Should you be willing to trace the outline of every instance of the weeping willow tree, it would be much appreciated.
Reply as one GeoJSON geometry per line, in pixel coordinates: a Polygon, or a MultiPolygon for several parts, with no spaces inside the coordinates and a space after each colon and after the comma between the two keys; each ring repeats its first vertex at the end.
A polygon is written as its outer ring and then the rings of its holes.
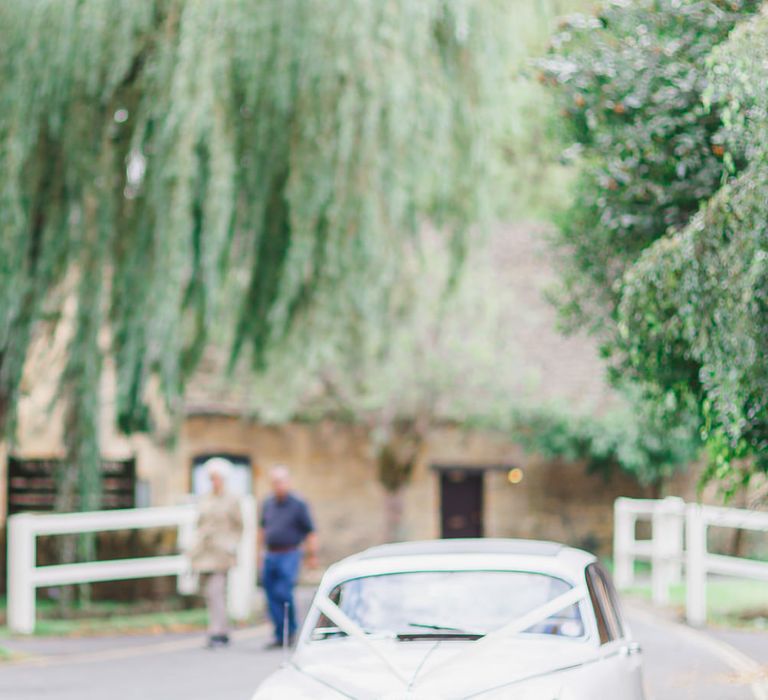
{"type": "Polygon", "coordinates": [[[248,355],[256,368],[321,303],[327,323],[361,331],[384,314],[396,286],[402,249],[413,244],[426,220],[443,230],[460,258],[467,229],[490,213],[486,187],[494,159],[495,136],[505,113],[510,61],[517,48],[512,24],[516,3],[488,0],[220,0],[12,0],[0,4],[0,427],[12,438],[21,376],[32,338],[40,331],[40,319],[54,317],[67,297],[76,296],[77,311],[59,394],[65,408],[67,460],[80,488],[82,507],[94,507],[98,501],[100,384],[103,357],[113,356],[117,370],[117,411],[120,430],[128,432],[151,429],[146,392],[155,379],[171,412],[177,413],[187,377],[196,365],[222,303],[236,311],[231,357],[248,355]],[[222,300],[223,281],[236,281],[222,300]]]}
{"type": "MultiPolygon", "coordinates": [[[[242,386],[243,410],[260,421],[278,423],[297,418],[309,422],[327,419],[358,426],[365,433],[374,476],[382,488],[383,540],[398,541],[408,534],[404,520],[407,487],[434,443],[436,428],[449,425],[509,431],[511,407],[535,394],[532,367],[521,344],[520,317],[515,314],[521,302],[510,282],[511,273],[499,259],[510,255],[509,232],[506,228],[491,231],[472,243],[463,262],[462,273],[446,294],[453,266],[449,246],[436,235],[424,235],[422,251],[429,259],[428,270],[416,254],[403,256],[403,285],[394,295],[389,317],[363,335],[347,335],[341,331],[331,346],[307,355],[298,369],[288,353],[279,352],[268,358],[268,371],[257,375],[233,377],[242,386]]],[[[308,346],[313,329],[304,325],[289,340],[298,347],[308,346]]]]}

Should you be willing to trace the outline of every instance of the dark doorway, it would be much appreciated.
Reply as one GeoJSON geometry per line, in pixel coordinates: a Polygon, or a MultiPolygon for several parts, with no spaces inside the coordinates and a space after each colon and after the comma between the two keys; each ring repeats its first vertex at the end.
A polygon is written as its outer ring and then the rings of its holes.
{"type": "Polygon", "coordinates": [[[441,537],[446,538],[467,538],[483,536],[483,471],[460,469],[450,469],[440,472],[441,508],[441,537]]]}

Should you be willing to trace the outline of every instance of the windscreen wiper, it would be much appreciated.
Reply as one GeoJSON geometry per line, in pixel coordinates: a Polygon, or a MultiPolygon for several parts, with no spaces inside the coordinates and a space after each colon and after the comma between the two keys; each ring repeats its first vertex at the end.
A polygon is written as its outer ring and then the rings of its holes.
{"type": "Polygon", "coordinates": [[[479,633],[461,632],[441,631],[437,630],[429,632],[404,632],[396,634],[396,638],[401,641],[409,641],[425,639],[436,640],[464,640],[475,641],[480,639],[485,636],[479,633]]]}
{"type": "Polygon", "coordinates": [[[412,627],[435,630],[440,630],[470,634],[478,634],[478,633],[455,627],[443,625],[413,622],[407,622],[408,626],[412,627]]]}
{"type": "Polygon", "coordinates": [[[459,639],[476,640],[486,636],[482,633],[476,632],[450,626],[425,623],[409,622],[407,626],[429,630],[434,630],[429,632],[405,632],[397,634],[397,639],[402,640],[427,639],[459,639]]]}

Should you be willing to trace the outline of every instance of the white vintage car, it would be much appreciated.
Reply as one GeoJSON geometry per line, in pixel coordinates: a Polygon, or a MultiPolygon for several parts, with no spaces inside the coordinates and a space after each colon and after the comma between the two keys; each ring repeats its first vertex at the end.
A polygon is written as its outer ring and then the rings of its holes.
{"type": "Polygon", "coordinates": [[[553,543],[517,540],[444,540],[386,545],[373,548],[331,566],[321,582],[292,657],[260,686],[252,700],[327,700],[343,698],[393,700],[456,700],[468,698],[526,700],[643,700],[640,650],[623,620],[612,583],[592,554],[553,543]]]}

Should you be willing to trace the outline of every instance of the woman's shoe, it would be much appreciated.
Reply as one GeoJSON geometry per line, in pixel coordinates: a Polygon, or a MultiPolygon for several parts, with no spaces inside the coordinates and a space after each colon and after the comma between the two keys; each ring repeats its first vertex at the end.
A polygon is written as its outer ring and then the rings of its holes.
{"type": "Polygon", "coordinates": [[[230,638],[226,633],[221,635],[213,635],[209,636],[206,644],[206,648],[211,649],[215,649],[220,647],[224,647],[228,646],[230,642],[230,638]]]}

